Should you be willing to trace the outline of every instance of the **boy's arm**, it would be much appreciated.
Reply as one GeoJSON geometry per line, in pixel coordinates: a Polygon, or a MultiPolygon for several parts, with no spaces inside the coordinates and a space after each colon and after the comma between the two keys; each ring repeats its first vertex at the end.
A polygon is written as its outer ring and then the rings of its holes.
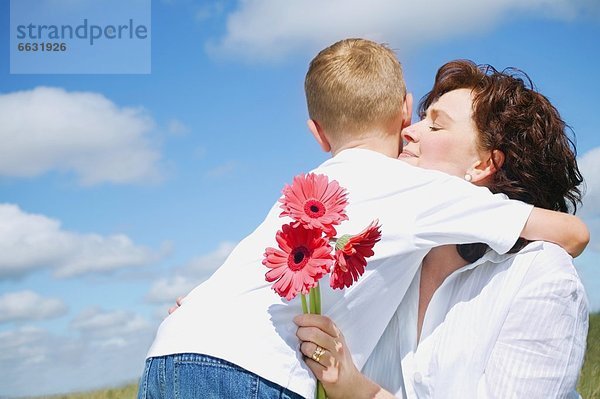
{"type": "Polygon", "coordinates": [[[560,246],[572,256],[576,257],[581,254],[589,242],[590,238],[590,233],[583,221],[574,215],[534,207],[522,231],[521,236],[526,239],[532,241],[538,240],[551,242],[560,246]]]}
{"type": "Polygon", "coordinates": [[[452,177],[447,177],[420,189],[424,191],[418,198],[420,202],[409,204],[417,210],[414,229],[415,245],[421,248],[430,248],[442,245],[478,242],[486,243],[498,253],[505,253],[511,249],[519,237],[529,240],[540,240],[554,243],[562,247],[572,256],[578,256],[589,242],[589,231],[580,219],[572,215],[534,207],[519,201],[511,200],[500,194],[493,195],[487,188],[475,186],[452,177]]]}

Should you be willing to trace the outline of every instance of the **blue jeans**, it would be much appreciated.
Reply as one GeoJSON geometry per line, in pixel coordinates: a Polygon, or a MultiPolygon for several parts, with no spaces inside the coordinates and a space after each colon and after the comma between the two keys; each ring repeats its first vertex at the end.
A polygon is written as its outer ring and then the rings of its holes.
{"type": "Polygon", "coordinates": [[[139,385],[138,399],[272,399],[302,399],[303,397],[242,368],[226,361],[206,355],[185,353],[147,359],[145,369],[139,385]]]}

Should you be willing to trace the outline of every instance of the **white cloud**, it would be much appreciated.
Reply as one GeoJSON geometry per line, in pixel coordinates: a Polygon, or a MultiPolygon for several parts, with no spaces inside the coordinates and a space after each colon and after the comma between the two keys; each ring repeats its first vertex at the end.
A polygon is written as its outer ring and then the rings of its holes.
{"type": "Polygon", "coordinates": [[[146,354],[157,327],[152,325],[136,314],[127,312],[112,312],[93,309],[85,311],[74,319],[72,325],[74,332],[67,334],[58,335],[42,329],[25,326],[0,332],[0,396],[29,396],[78,391],[116,385],[137,380],[141,375],[146,354]],[[122,327],[117,326],[122,321],[122,327]]]}
{"type": "Polygon", "coordinates": [[[199,146],[194,149],[193,154],[196,159],[201,159],[205,158],[207,153],[207,149],[205,147],[199,146]]]}
{"type": "Polygon", "coordinates": [[[237,163],[234,161],[229,161],[225,163],[217,166],[205,172],[204,177],[211,179],[217,179],[222,178],[231,174],[235,171],[237,167],[237,163]]]}
{"type": "Polygon", "coordinates": [[[7,293],[0,296],[0,323],[5,322],[49,319],[61,316],[67,313],[67,307],[62,300],[55,298],[45,298],[32,291],[27,290],[17,292],[7,293]]]}
{"type": "MultiPolygon", "coordinates": [[[[20,360],[26,365],[39,363],[47,358],[46,351],[41,349],[38,345],[39,341],[44,338],[46,334],[45,330],[28,326],[13,330],[0,332],[0,364],[12,361],[20,360]]],[[[8,370],[7,368],[3,367],[3,370],[8,370]]]]}
{"type": "Polygon", "coordinates": [[[123,335],[132,334],[148,329],[149,324],[145,319],[138,315],[123,310],[115,311],[103,311],[99,307],[85,309],[72,320],[71,327],[87,337],[100,338],[100,342],[108,343],[121,342],[123,335]]]}
{"type": "Polygon", "coordinates": [[[170,120],[167,126],[167,131],[171,134],[175,136],[184,136],[190,132],[190,131],[189,127],[179,120],[175,119],[171,119],[173,120],[170,120]]]}
{"type": "Polygon", "coordinates": [[[585,288],[589,303],[589,308],[590,312],[600,312],[600,274],[598,273],[599,261],[599,255],[597,251],[586,249],[586,251],[580,256],[574,260],[577,272],[585,288]]]}
{"type": "MultiPolygon", "coordinates": [[[[178,274],[171,277],[165,278],[161,278],[154,282],[146,297],[148,301],[163,304],[174,305],[176,298],[187,295],[196,285],[200,284],[201,280],[194,281],[192,278],[178,274]]],[[[161,307],[160,314],[164,315],[164,311],[161,307]]]]}
{"type": "Polygon", "coordinates": [[[224,1],[218,0],[212,0],[211,2],[207,2],[198,6],[195,12],[195,19],[202,22],[215,17],[223,13],[225,6],[224,1]]]}
{"type": "Polygon", "coordinates": [[[17,277],[41,268],[52,268],[56,277],[67,277],[89,273],[104,273],[127,267],[140,266],[157,261],[161,255],[145,247],[135,245],[128,236],[120,234],[105,236],[94,234],[80,234],[62,229],[59,221],[42,215],[23,212],[17,205],[7,204],[0,204],[0,265],[0,278],[17,277]]]}
{"type": "Polygon", "coordinates": [[[586,222],[591,232],[591,241],[588,250],[600,251],[600,147],[596,147],[586,153],[577,160],[584,179],[586,188],[583,200],[583,205],[580,211],[578,211],[578,216],[582,217],[586,222]]]}
{"type": "Polygon", "coordinates": [[[173,271],[172,276],[155,281],[148,293],[146,298],[149,302],[174,305],[177,297],[186,295],[195,287],[211,275],[225,260],[236,245],[229,242],[224,242],[219,245],[217,249],[210,253],[202,256],[197,257],[184,266],[173,271]]]}
{"type": "Polygon", "coordinates": [[[600,274],[598,274],[598,262],[600,251],[600,147],[596,147],[586,153],[577,160],[584,179],[586,187],[585,195],[583,199],[583,205],[577,213],[587,224],[591,234],[590,244],[582,255],[574,260],[577,269],[588,295],[590,306],[590,310],[596,312],[600,311],[600,274]]]}
{"type": "Polygon", "coordinates": [[[586,153],[578,159],[579,166],[584,178],[586,189],[584,200],[584,205],[581,210],[582,215],[589,216],[600,216],[600,147],[596,147],[586,153]]]}
{"type": "Polygon", "coordinates": [[[148,137],[156,125],[151,117],[141,108],[119,107],[101,94],[90,92],[68,92],[60,88],[38,87],[31,90],[0,94],[0,142],[0,176],[19,177],[35,177],[51,171],[74,172],[82,185],[91,185],[105,182],[114,183],[123,183],[155,181],[162,177],[158,165],[160,154],[151,144],[148,137]]]}
{"type": "Polygon", "coordinates": [[[208,50],[220,55],[233,56],[255,61],[269,61],[281,59],[291,54],[304,51],[312,53],[338,40],[348,37],[362,37],[389,43],[394,48],[403,50],[436,40],[444,40],[457,35],[480,32],[496,25],[508,16],[526,12],[563,18],[573,18],[584,8],[593,8],[593,2],[586,0],[498,0],[494,1],[462,0],[453,1],[437,0],[407,3],[394,0],[332,0],[325,2],[317,0],[245,0],[240,2],[239,8],[228,15],[226,35],[207,45],[208,50]]]}

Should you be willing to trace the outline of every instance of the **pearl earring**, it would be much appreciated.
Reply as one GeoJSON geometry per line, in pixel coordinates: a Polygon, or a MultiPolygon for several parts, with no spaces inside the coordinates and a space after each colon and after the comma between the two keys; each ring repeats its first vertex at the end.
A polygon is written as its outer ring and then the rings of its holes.
{"type": "Polygon", "coordinates": [[[464,177],[464,180],[468,182],[471,182],[472,180],[472,175],[468,173],[466,173],[464,177]]]}

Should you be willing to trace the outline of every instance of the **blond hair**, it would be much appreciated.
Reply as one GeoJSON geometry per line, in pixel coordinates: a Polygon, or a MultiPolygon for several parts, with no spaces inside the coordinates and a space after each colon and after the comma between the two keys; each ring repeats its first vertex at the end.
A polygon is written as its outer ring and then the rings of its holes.
{"type": "Polygon", "coordinates": [[[311,119],[316,120],[330,138],[357,137],[368,131],[385,128],[401,111],[406,92],[401,66],[394,52],[384,45],[363,39],[346,39],[335,43],[321,51],[311,62],[305,80],[305,90],[309,115],[311,119]]]}

